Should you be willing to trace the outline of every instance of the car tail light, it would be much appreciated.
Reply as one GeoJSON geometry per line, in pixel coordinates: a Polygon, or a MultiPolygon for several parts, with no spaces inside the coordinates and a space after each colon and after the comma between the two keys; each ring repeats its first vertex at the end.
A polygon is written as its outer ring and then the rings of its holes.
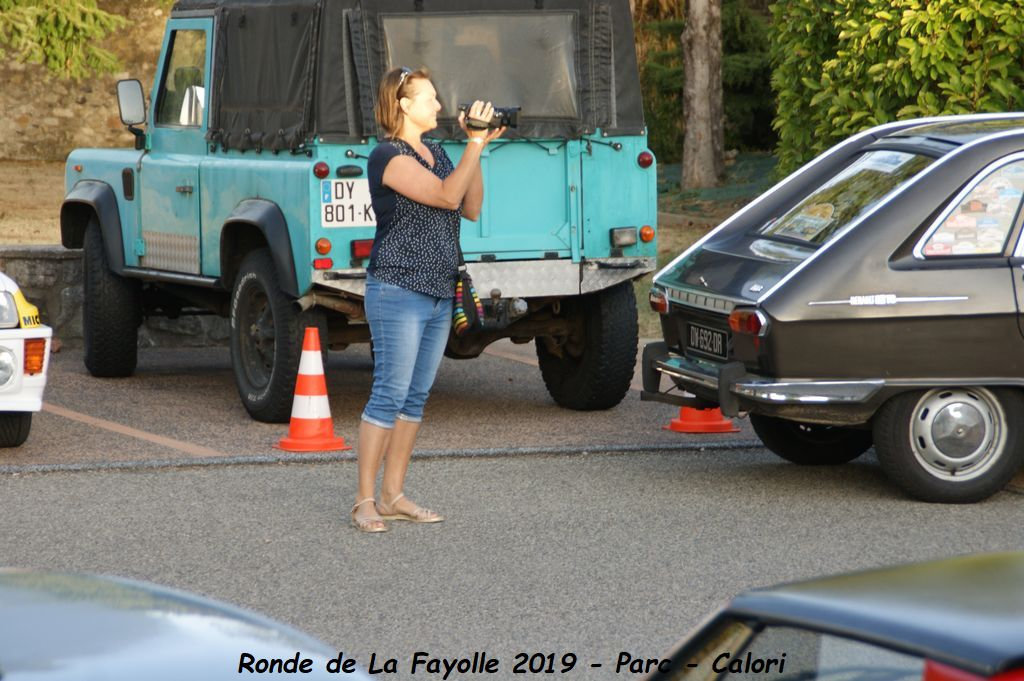
{"type": "Polygon", "coordinates": [[[611,246],[620,248],[635,245],[637,242],[637,231],[635,227],[623,227],[610,230],[611,246]]]}
{"type": "Polygon", "coordinates": [[[662,289],[656,288],[652,288],[649,295],[649,302],[652,310],[660,314],[668,314],[669,306],[667,295],[662,289]]]}
{"type": "Polygon", "coordinates": [[[353,258],[362,259],[369,258],[372,251],[373,239],[365,239],[363,240],[355,240],[351,242],[351,253],[353,258]]]}
{"type": "Polygon", "coordinates": [[[983,681],[985,677],[931,660],[926,659],[921,677],[923,681],[983,681]]]}
{"type": "Polygon", "coordinates": [[[313,167],[313,173],[317,178],[322,179],[326,178],[330,172],[330,168],[326,162],[321,161],[316,163],[313,167]]]}
{"type": "Polygon", "coordinates": [[[648,168],[653,164],[654,160],[654,156],[650,152],[645,150],[638,155],[637,160],[638,165],[642,168],[648,168]]]}
{"type": "Polygon", "coordinates": [[[1016,669],[997,674],[988,678],[988,681],[1024,681],[1024,669],[1016,669]]]}
{"type": "Polygon", "coordinates": [[[24,369],[26,374],[31,375],[42,373],[45,361],[46,343],[46,339],[26,339],[24,349],[25,354],[24,359],[24,369]]]}
{"type": "Polygon", "coordinates": [[[758,336],[763,335],[767,326],[767,322],[763,315],[756,309],[746,308],[735,308],[731,313],[728,320],[730,329],[734,332],[747,335],[758,336]]]}
{"type": "Polygon", "coordinates": [[[318,258],[313,261],[313,265],[314,269],[318,270],[322,270],[331,269],[333,266],[333,260],[330,258],[318,258]]]}
{"type": "Polygon", "coordinates": [[[330,241],[326,238],[321,238],[316,241],[315,248],[316,252],[321,255],[327,255],[331,251],[332,245],[330,241]]]}
{"type": "Polygon", "coordinates": [[[654,228],[650,225],[644,225],[640,231],[640,237],[641,241],[647,243],[652,241],[655,237],[655,232],[654,228]]]}

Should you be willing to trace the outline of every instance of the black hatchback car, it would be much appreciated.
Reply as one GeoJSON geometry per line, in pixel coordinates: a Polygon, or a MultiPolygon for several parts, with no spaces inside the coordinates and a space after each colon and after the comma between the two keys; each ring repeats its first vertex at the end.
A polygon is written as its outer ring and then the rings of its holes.
{"type": "Polygon", "coordinates": [[[847,574],[741,593],[688,637],[666,659],[656,659],[657,669],[646,681],[731,681],[738,679],[813,681],[1024,681],[1024,552],[968,556],[847,574]]]}
{"type": "Polygon", "coordinates": [[[895,483],[920,500],[951,503],[979,501],[1002,489],[1024,463],[1024,241],[1022,235],[1024,184],[1024,113],[944,117],[891,123],[862,132],[824,153],[745,207],[656,274],[650,300],[660,314],[665,341],[646,346],[643,360],[644,398],[692,407],[719,406],[727,416],[749,413],[753,428],[769,450],[799,464],[836,464],[852,460],[874,445],[881,465],[895,483]],[[670,377],[669,389],[662,392],[661,376],[670,377]]]}

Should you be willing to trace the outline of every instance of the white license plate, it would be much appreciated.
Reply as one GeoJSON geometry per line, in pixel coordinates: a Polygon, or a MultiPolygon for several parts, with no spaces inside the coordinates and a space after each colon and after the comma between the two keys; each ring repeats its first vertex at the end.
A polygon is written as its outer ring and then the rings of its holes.
{"type": "Polygon", "coordinates": [[[728,359],[727,346],[727,336],[725,332],[694,324],[687,324],[687,348],[722,359],[728,359]]]}
{"type": "Polygon", "coordinates": [[[321,181],[321,226],[325,228],[376,226],[376,219],[372,208],[368,179],[333,179],[321,181]]]}

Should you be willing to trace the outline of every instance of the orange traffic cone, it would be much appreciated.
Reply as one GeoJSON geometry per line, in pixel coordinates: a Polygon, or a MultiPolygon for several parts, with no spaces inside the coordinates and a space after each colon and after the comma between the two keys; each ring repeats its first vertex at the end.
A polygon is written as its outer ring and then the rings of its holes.
{"type": "Polygon", "coordinates": [[[740,432],[739,428],[734,426],[731,420],[724,417],[720,408],[699,409],[687,407],[681,407],[678,417],[674,419],[662,429],[683,433],[715,433],[740,432]]]}
{"type": "Polygon", "coordinates": [[[276,447],[283,450],[296,452],[345,450],[351,449],[342,438],[334,435],[326,388],[318,329],[314,327],[306,327],[305,332],[288,435],[280,440],[276,447]]]}

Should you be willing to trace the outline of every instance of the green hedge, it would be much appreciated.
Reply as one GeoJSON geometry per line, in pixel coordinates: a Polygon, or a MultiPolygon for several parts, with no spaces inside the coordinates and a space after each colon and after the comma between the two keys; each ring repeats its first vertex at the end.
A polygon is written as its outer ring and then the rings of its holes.
{"type": "Polygon", "coordinates": [[[1024,0],[788,0],[772,5],[772,84],[778,96],[778,113],[773,124],[778,134],[779,173],[787,173],[852,133],[898,118],[959,113],[1013,111],[1024,105],[1024,0]]]}

